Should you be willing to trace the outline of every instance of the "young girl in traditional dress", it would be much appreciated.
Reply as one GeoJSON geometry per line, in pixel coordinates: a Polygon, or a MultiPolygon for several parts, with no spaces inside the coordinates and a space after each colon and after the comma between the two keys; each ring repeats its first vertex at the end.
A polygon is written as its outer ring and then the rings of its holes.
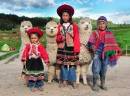
{"type": "Polygon", "coordinates": [[[98,77],[100,74],[101,85],[101,89],[106,90],[107,90],[107,87],[105,85],[105,80],[107,69],[107,65],[109,64],[110,66],[114,66],[116,64],[119,57],[122,53],[120,48],[119,48],[117,43],[112,32],[108,30],[108,23],[106,17],[102,16],[100,17],[99,17],[97,21],[98,29],[93,32],[89,40],[88,45],[89,49],[94,52],[93,64],[92,65],[93,81],[93,85],[92,89],[97,92],[99,91],[98,84],[98,77]]]}
{"type": "Polygon", "coordinates": [[[74,8],[69,5],[64,5],[60,6],[57,10],[58,15],[60,16],[60,24],[58,26],[58,31],[57,40],[58,46],[57,61],[57,65],[58,63],[61,67],[61,73],[60,77],[61,77],[60,87],[65,87],[67,85],[67,81],[70,81],[72,84],[73,88],[76,88],[76,75],[75,68],[77,64],[78,66],[79,62],[78,54],[80,51],[80,45],[78,29],[76,25],[72,21],[72,17],[74,13],[74,8]]]}
{"type": "Polygon", "coordinates": [[[42,81],[44,77],[44,67],[42,62],[42,58],[47,65],[49,61],[48,61],[49,59],[46,51],[43,45],[40,43],[39,42],[40,37],[44,36],[43,35],[43,33],[40,29],[36,28],[31,28],[33,29],[28,30],[27,34],[28,34],[30,40],[30,44],[27,44],[22,55],[22,60],[24,67],[22,73],[22,77],[23,77],[28,80],[29,80],[29,86],[32,92],[33,90],[33,92],[36,91],[35,86],[36,83],[36,88],[37,86],[38,90],[43,91],[42,85],[43,87],[43,81],[42,81]]]}

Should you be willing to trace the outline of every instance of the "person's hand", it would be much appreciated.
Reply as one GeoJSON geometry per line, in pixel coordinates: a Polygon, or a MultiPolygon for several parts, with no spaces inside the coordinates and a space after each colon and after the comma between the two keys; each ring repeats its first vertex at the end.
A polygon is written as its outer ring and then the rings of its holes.
{"type": "Polygon", "coordinates": [[[49,60],[46,60],[44,61],[47,67],[49,66],[49,60]]]}
{"type": "Polygon", "coordinates": [[[23,65],[25,66],[26,65],[26,61],[23,61],[23,65]]]}
{"type": "Polygon", "coordinates": [[[74,53],[74,55],[78,55],[78,53],[74,53]]]}
{"type": "Polygon", "coordinates": [[[65,40],[65,36],[62,36],[62,40],[64,41],[65,40]]]}
{"type": "Polygon", "coordinates": [[[50,63],[47,63],[49,62],[45,63],[48,68],[49,64],[50,63]]]}

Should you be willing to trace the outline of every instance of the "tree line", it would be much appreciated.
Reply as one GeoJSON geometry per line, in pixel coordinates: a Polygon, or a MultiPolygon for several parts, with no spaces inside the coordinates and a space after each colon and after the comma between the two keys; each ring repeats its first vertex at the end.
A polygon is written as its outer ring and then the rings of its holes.
{"type": "Polygon", "coordinates": [[[46,17],[35,17],[31,18],[23,16],[21,17],[18,16],[13,14],[7,14],[1,13],[0,16],[0,30],[12,30],[12,28],[16,28],[20,25],[22,21],[27,20],[31,21],[32,24],[34,24],[32,25],[37,27],[44,26],[45,26],[47,22],[53,19],[54,19],[54,22],[55,20],[58,24],[59,19],[58,18],[46,17]]]}
{"type": "MultiPolygon", "coordinates": [[[[59,23],[59,18],[49,17],[35,17],[31,18],[23,16],[20,17],[14,14],[8,14],[0,13],[0,30],[12,30],[12,28],[19,28],[19,24],[20,25],[22,21],[27,20],[31,21],[31,23],[32,23],[34,27],[44,27],[47,23],[48,22],[52,20],[58,23],[59,23]]],[[[127,23],[121,24],[113,24],[110,20],[109,22],[109,26],[112,27],[130,27],[130,24],[125,24],[127,23]]],[[[78,17],[80,18],[73,18],[73,21],[74,23],[78,23],[79,21],[82,17],[78,17]]],[[[95,28],[96,26],[96,20],[93,20],[92,18],[92,24],[95,28]]]]}

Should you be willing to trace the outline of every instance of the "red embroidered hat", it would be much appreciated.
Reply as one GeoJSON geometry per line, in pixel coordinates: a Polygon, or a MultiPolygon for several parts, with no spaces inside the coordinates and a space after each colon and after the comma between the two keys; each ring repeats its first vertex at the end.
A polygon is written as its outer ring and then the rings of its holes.
{"type": "Polygon", "coordinates": [[[28,37],[31,33],[35,32],[39,34],[41,38],[43,35],[43,31],[41,29],[37,28],[32,28],[27,31],[28,37]]]}
{"type": "Polygon", "coordinates": [[[57,10],[57,14],[61,17],[63,9],[64,10],[68,10],[72,13],[72,17],[74,13],[74,8],[72,6],[64,4],[64,5],[59,6],[57,10]]]}

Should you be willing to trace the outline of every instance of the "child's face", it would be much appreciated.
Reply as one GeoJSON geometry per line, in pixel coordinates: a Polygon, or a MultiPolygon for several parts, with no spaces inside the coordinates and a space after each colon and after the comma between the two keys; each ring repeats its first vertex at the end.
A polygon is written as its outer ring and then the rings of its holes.
{"type": "Polygon", "coordinates": [[[68,13],[67,12],[63,12],[62,16],[62,20],[66,23],[69,21],[70,17],[68,13]]]}
{"type": "Polygon", "coordinates": [[[102,21],[98,23],[98,26],[100,30],[105,31],[107,26],[106,26],[105,22],[102,22],[102,21]]]}
{"type": "Polygon", "coordinates": [[[37,43],[39,39],[37,35],[33,34],[32,34],[30,38],[31,43],[36,44],[37,43]]]}

